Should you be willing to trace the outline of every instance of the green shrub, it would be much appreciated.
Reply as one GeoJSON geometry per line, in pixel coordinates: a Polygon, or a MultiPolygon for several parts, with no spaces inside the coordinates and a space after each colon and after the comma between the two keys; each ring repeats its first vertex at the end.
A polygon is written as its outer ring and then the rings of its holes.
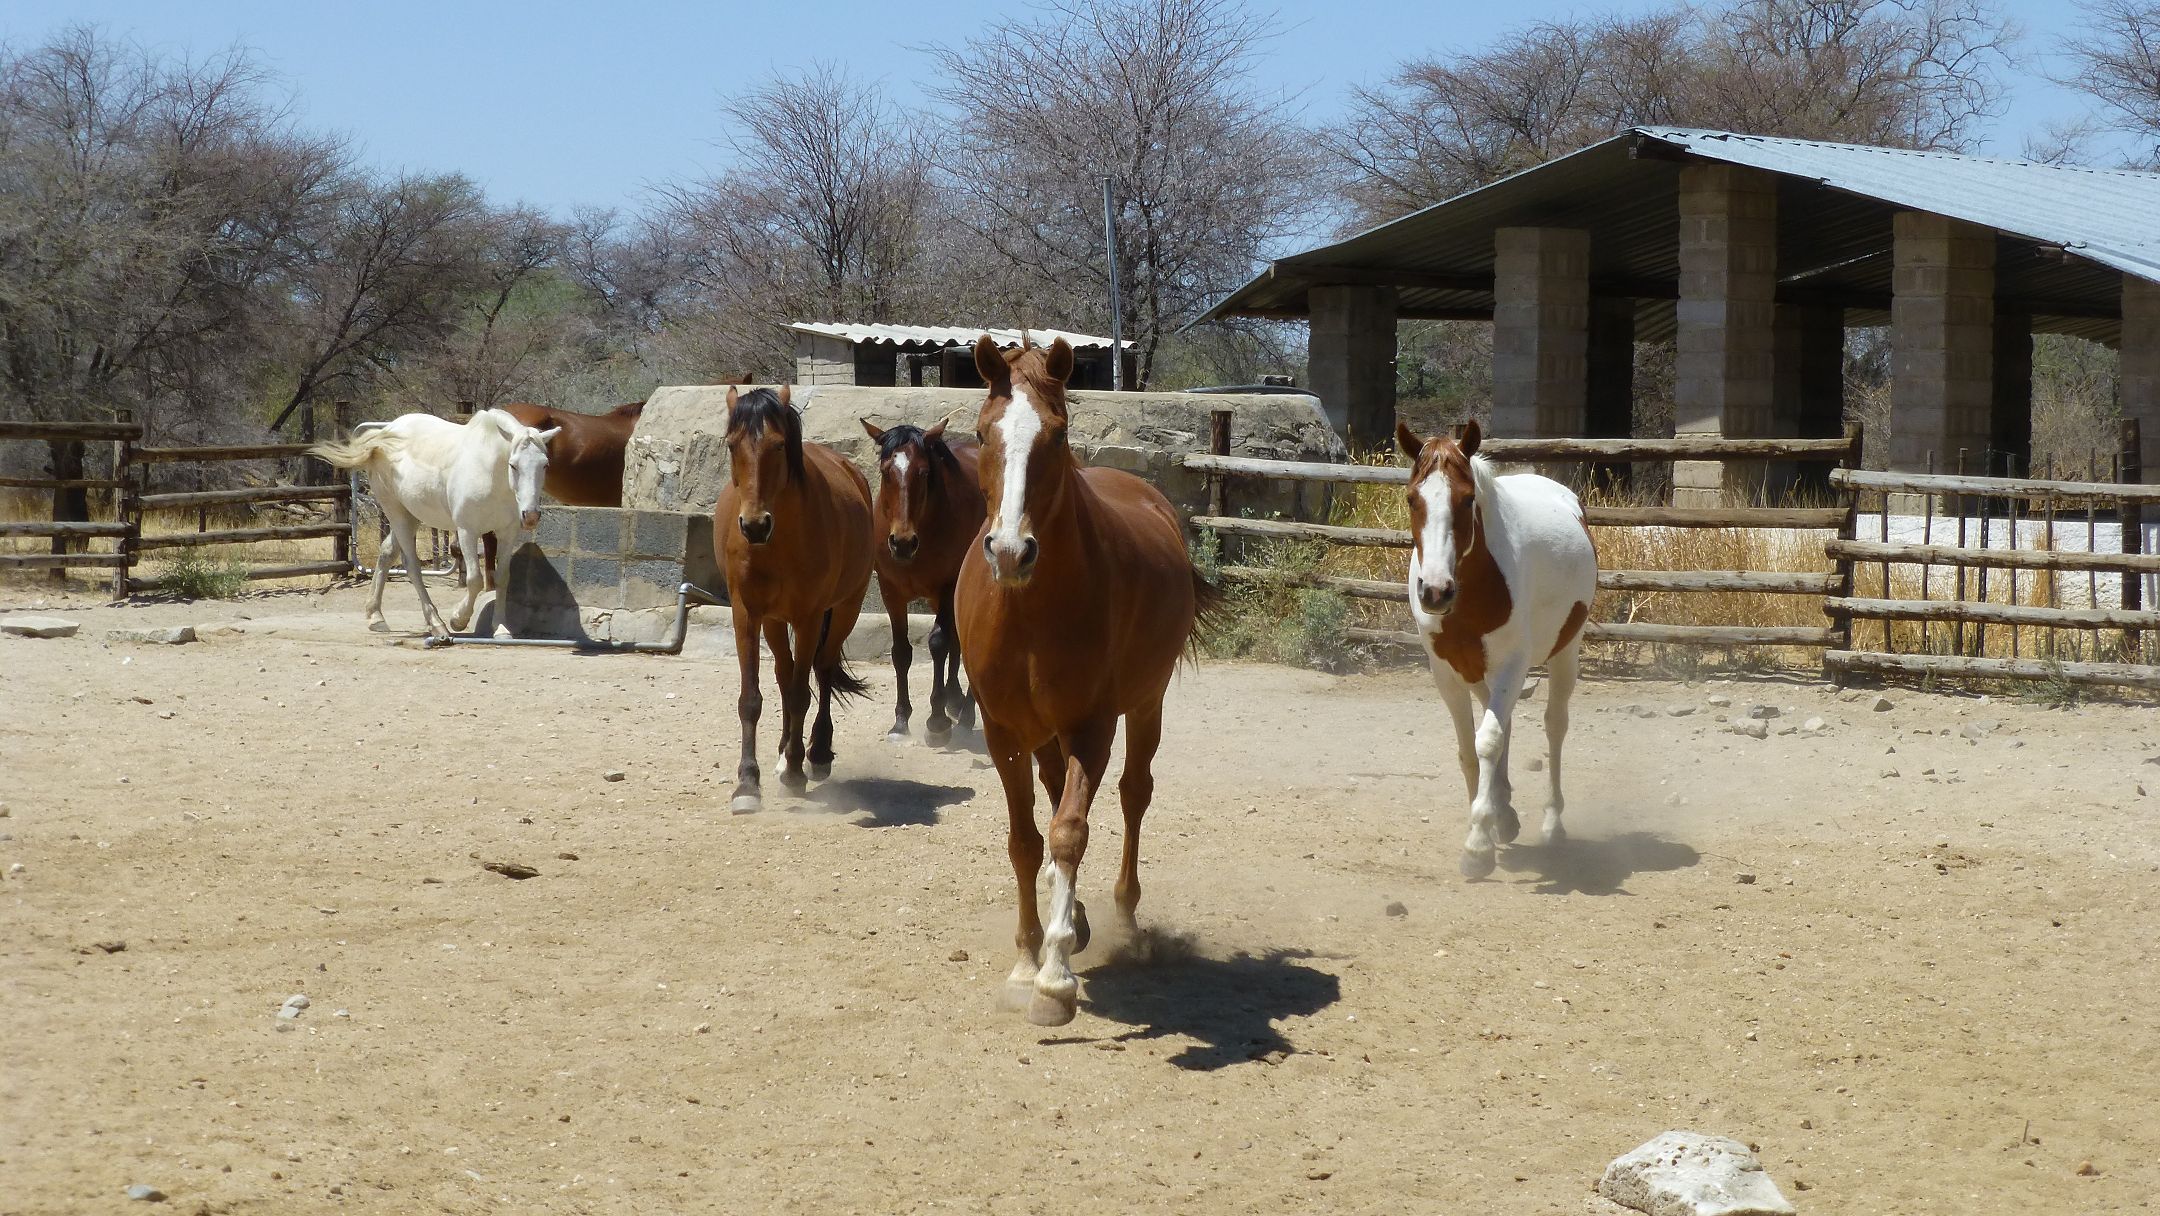
{"type": "Polygon", "coordinates": [[[161,587],[189,599],[227,599],[236,597],[248,585],[244,570],[226,559],[212,556],[199,550],[189,549],[180,551],[164,563],[158,582],[161,587]]]}

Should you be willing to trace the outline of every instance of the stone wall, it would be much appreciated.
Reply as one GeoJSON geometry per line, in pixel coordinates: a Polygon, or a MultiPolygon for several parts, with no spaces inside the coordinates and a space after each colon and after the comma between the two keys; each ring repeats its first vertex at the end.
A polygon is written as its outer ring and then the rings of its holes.
{"type": "Polygon", "coordinates": [[[591,613],[673,608],[682,581],[718,593],[722,582],[715,554],[710,515],[703,514],[549,505],[542,510],[540,524],[531,539],[512,556],[505,619],[515,637],[584,637],[591,613]]]}
{"type": "MultiPolygon", "coordinates": [[[[1233,411],[1231,450],[1236,455],[1315,461],[1344,460],[1345,448],[1319,412],[1315,398],[1300,394],[1209,394],[1076,391],[1070,394],[1073,445],[1084,463],[1130,470],[1157,485],[1187,514],[1205,513],[1205,479],[1178,466],[1182,454],[1208,451],[1211,410],[1233,411]]],[[[709,514],[730,474],[724,435],[726,386],[661,387],[651,394],[627,452],[623,502],[630,509],[709,514]]],[[[970,435],[984,395],[980,389],[796,386],[792,400],[803,409],[806,439],[833,447],[871,474],[875,453],[858,420],[865,417],[883,427],[909,422],[924,427],[949,416],[955,436],[970,435]]],[[[1233,493],[1233,509],[1305,519],[1321,518],[1329,505],[1328,486],[1245,482],[1233,493]]]]}

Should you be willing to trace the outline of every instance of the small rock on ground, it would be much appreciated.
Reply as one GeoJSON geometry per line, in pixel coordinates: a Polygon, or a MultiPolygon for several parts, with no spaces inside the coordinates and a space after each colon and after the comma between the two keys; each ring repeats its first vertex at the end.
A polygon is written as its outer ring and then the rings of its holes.
{"type": "Polygon", "coordinates": [[[1689,704],[1676,703],[1668,706],[1666,710],[1667,716],[1678,717],[1690,716],[1696,712],[1696,707],[1689,704]]]}
{"type": "Polygon", "coordinates": [[[1781,711],[1775,706],[1757,704],[1749,706],[1746,711],[1746,716],[1752,719],[1763,720],[1774,719],[1781,716],[1781,711]]]}
{"type": "Polygon", "coordinates": [[[128,1187],[126,1193],[130,1200],[150,1202],[161,1202],[167,1199],[166,1194],[154,1187],[143,1184],[136,1184],[128,1187]]]}
{"type": "Polygon", "coordinates": [[[1893,708],[1893,703],[1889,698],[1878,695],[1869,703],[1871,711],[1880,712],[1888,711],[1893,708]]]}
{"type": "Polygon", "coordinates": [[[1394,901],[1387,904],[1384,910],[1386,916],[1399,918],[1407,916],[1407,908],[1405,904],[1399,901],[1394,901]]]}
{"type": "Polygon", "coordinates": [[[1720,708],[1729,707],[1732,703],[1731,697],[1723,694],[1712,694],[1705,698],[1707,703],[1711,706],[1720,708]]]}
{"type": "Polygon", "coordinates": [[[626,777],[625,771],[617,769],[618,770],[608,770],[603,775],[605,780],[611,782],[618,782],[623,781],[626,777]]]}
{"type": "Polygon", "coordinates": [[[0,618],[0,634],[29,638],[64,638],[74,636],[80,623],[56,617],[29,615],[9,615],[0,618]]]}
{"type": "Polygon", "coordinates": [[[1677,1129],[1662,1134],[1612,1162],[1597,1185],[1598,1194],[1625,1207],[1654,1216],[1791,1216],[1795,1211],[1746,1145],[1732,1139],[1677,1129]]]}
{"type": "Polygon", "coordinates": [[[159,628],[114,628],[105,631],[106,640],[113,642],[171,645],[191,643],[198,639],[194,626],[174,626],[159,628]]]}
{"type": "Polygon", "coordinates": [[[1740,734],[1757,739],[1765,739],[1769,733],[1769,728],[1766,722],[1759,720],[1749,719],[1733,723],[1731,727],[1732,732],[1740,734]]]}
{"type": "Polygon", "coordinates": [[[517,863],[499,862],[485,862],[481,868],[515,880],[523,880],[535,877],[539,874],[538,870],[530,866],[517,863]]]}
{"type": "Polygon", "coordinates": [[[1810,717],[1801,724],[1800,730],[1804,733],[1812,734],[1821,732],[1826,729],[1827,723],[1821,717],[1810,717]]]}

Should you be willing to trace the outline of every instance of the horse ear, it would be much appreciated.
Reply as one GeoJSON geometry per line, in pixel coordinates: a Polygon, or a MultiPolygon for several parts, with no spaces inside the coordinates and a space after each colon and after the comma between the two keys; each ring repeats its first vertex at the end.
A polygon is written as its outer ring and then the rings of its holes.
{"type": "Polygon", "coordinates": [[[986,333],[979,337],[974,349],[977,371],[987,385],[995,389],[1008,389],[1010,384],[1010,370],[995,339],[986,333]]]}
{"type": "Polygon", "coordinates": [[[859,418],[860,422],[870,439],[875,443],[880,442],[884,439],[886,431],[878,427],[866,418],[859,418]]]}
{"type": "Polygon", "coordinates": [[[562,432],[562,427],[558,426],[541,431],[537,431],[534,436],[536,442],[543,445],[562,432]]]}
{"type": "Polygon", "coordinates": [[[1473,417],[1464,424],[1459,446],[1466,457],[1476,455],[1482,439],[1481,427],[1473,417]]]}
{"type": "Polygon", "coordinates": [[[947,420],[941,419],[924,432],[924,440],[934,442],[943,438],[947,420]]]}
{"type": "Polygon", "coordinates": [[[738,401],[738,391],[735,385],[731,382],[728,387],[726,395],[726,404],[732,410],[736,405],[738,401]]]}
{"type": "Polygon", "coordinates": [[[791,386],[783,384],[778,388],[777,393],[778,401],[784,406],[792,406],[791,386]]]}
{"type": "Polygon", "coordinates": [[[1048,349],[1046,368],[1051,375],[1061,383],[1068,381],[1073,371],[1074,359],[1073,347],[1062,336],[1055,339],[1048,349]]]}
{"type": "Polygon", "coordinates": [[[1416,433],[1403,421],[1398,418],[1395,433],[1395,438],[1399,455],[1407,459],[1415,460],[1423,445],[1416,433]]]}

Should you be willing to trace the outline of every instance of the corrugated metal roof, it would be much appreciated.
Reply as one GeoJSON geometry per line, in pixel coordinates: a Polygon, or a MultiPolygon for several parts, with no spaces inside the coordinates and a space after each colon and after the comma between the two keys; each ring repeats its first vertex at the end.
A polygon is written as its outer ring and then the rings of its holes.
{"type": "Polygon", "coordinates": [[[1677,191],[1680,163],[1692,157],[1746,165],[1779,174],[1779,263],[1784,284],[1847,300],[1852,324],[1886,324],[1892,265],[1891,220],[1899,210],[1926,210],[1986,225],[2014,238],[1997,261],[1997,294],[2004,300],[2038,302],[2033,328],[2113,341],[2119,333],[2119,272],[2160,281],[2160,174],[2081,168],[1677,128],[1638,128],[1338,242],[1280,259],[1205,314],[1303,316],[1309,287],[1327,282],[1393,282],[1403,316],[1489,315],[1495,229],[1519,225],[1581,228],[1590,232],[1593,288],[1601,294],[1637,298],[1637,337],[1649,340],[1671,336],[1678,272],[1677,191]],[[1636,147],[1647,143],[1664,155],[1639,156],[1636,147]]]}
{"type": "MultiPolygon", "coordinates": [[[[809,322],[793,322],[788,327],[794,331],[836,338],[852,343],[879,342],[900,345],[912,344],[933,347],[971,345],[986,332],[1002,346],[1019,345],[1023,331],[1016,329],[941,326],[922,326],[809,322]]],[[[1107,349],[1113,344],[1110,338],[1050,329],[1029,329],[1026,334],[1036,345],[1045,345],[1062,337],[1073,347],[1107,349]]],[[[1128,349],[1136,344],[1127,339],[1123,344],[1128,349]]]]}

